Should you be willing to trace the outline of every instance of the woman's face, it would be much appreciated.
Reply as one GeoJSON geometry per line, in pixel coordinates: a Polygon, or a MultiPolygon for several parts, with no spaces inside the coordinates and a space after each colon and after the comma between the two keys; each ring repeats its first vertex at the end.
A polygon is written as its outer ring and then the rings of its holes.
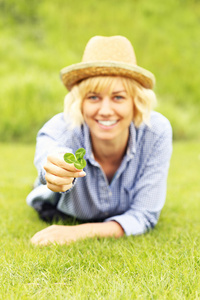
{"type": "Polygon", "coordinates": [[[133,119],[133,102],[132,98],[128,95],[124,87],[120,78],[116,78],[111,92],[109,87],[103,91],[99,93],[97,93],[91,90],[85,97],[83,101],[82,107],[82,111],[84,119],[90,129],[91,135],[96,140],[115,140],[119,142],[122,141],[127,140],[129,133],[129,126],[133,119]]]}

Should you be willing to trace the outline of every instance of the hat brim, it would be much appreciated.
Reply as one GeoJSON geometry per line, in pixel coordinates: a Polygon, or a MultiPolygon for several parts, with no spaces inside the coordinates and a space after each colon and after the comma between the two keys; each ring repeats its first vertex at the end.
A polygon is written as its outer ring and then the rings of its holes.
{"type": "Polygon", "coordinates": [[[98,61],[94,62],[88,62],[84,63],[84,62],[76,64],[71,65],[62,69],[60,73],[61,79],[66,87],[70,91],[73,86],[84,79],[91,77],[98,76],[121,76],[131,78],[137,81],[144,87],[149,89],[153,89],[155,82],[155,78],[153,74],[147,70],[143,68],[136,65],[132,65],[120,62],[102,61],[98,61]]]}

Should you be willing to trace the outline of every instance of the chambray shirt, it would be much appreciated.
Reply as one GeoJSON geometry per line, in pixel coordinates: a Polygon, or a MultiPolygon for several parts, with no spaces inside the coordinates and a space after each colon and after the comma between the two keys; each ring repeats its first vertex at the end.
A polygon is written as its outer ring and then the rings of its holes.
{"type": "Polygon", "coordinates": [[[76,217],[81,220],[94,221],[108,221],[113,220],[119,223],[124,230],[126,235],[136,235],[144,233],[155,226],[157,222],[166,198],[166,193],[167,179],[169,164],[172,151],[172,130],[169,121],[159,113],[151,112],[151,127],[143,124],[137,129],[132,122],[129,129],[129,139],[126,153],[122,161],[111,182],[109,183],[100,165],[95,161],[92,150],[89,127],[85,124],[72,130],[68,129],[63,117],[63,113],[58,114],[45,124],[38,134],[37,139],[35,159],[35,165],[38,170],[40,181],[45,185],[45,171],[42,167],[46,161],[47,155],[52,152],[70,152],[74,153],[78,148],[82,147],[86,149],[86,153],[85,158],[88,164],[84,169],[87,175],[82,178],[77,178],[72,188],[61,195],[57,208],[61,211],[69,215],[76,217]]]}

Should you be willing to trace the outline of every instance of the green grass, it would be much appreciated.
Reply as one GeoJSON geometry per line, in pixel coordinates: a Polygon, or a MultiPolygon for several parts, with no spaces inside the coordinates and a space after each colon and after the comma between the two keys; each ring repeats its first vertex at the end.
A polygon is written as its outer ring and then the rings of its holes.
{"type": "Polygon", "coordinates": [[[173,126],[175,139],[200,139],[200,97],[199,80],[200,58],[199,54],[200,45],[199,32],[200,2],[196,0],[170,0],[166,1],[154,0],[122,0],[104,0],[98,1],[88,0],[82,1],[76,0],[58,1],[44,0],[39,1],[13,0],[0,0],[0,58],[1,95],[0,108],[1,113],[0,124],[0,131],[1,141],[18,141],[33,142],[36,134],[43,123],[56,113],[63,110],[63,101],[66,91],[59,78],[59,72],[61,68],[81,60],[83,50],[89,38],[95,35],[114,35],[118,34],[126,36],[134,45],[139,65],[150,70],[155,74],[157,81],[155,89],[158,96],[158,105],[157,109],[169,118],[173,126]]]}
{"type": "Polygon", "coordinates": [[[0,275],[0,299],[117,299],[167,299],[200,299],[200,224],[199,220],[200,204],[199,178],[200,160],[200,145],[196,142],[185,143],[181,142],[175,142],[169,175],[167,200],[158,224],[153,231],[142,236],[117,239],[89,239],[66,246],[53,245],[44,248],[36,247],[30,244],[30,239],[34,233],[48,226],[37,218],[36,214],[24,201],[36,176],[36,172],[33,165],[34,145],[6,144],[1,144],[1,153],[0,162],[1,166],[0,183],[0,209],[1,213],[0,224],[0,264],[1,268],[0,275]]]}

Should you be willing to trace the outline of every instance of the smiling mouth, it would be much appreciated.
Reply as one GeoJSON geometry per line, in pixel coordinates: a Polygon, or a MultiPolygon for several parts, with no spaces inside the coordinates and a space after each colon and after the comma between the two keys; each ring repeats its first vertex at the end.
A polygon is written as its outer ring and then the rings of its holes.
{"type": "Polygon", "coordinates": [[[104,126],[109,127],[114,125],[119,121],[115,120],[111,120],[113,121],[109,120],[104,121],[98,120],[97,121],[98,123],[104,126]]]}

